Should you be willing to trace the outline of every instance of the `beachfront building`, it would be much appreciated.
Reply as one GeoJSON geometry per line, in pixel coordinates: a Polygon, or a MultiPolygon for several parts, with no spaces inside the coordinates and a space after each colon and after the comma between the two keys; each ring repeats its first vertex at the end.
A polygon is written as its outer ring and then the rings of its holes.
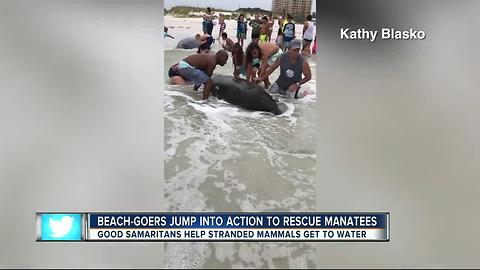
{"type": "Polygon", "coordinates": [[[278,15],[290,13],[294,16],[303,15],[305,16],[311,13],[312,0],[272,0],[272,12],[274,15],[278,15]]]}

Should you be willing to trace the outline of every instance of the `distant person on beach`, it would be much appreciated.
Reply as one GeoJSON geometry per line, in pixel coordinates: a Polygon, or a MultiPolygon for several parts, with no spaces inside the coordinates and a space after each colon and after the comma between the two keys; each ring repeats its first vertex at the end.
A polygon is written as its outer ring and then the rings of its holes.
{"type": "Polygon", "coordinates": [[[280,75],[278,78],[268,91],[272,94],[281,94],[288,98],[296,99],[301,98],[306,94],[300,93],[300,86],[311,80],[311,70],[308,62],[304,57],[300,55],[301,40],[292,40],[290,43],[290,50],[286,53],[282,54],[267,70],[263,75],[258,77],[255,81],[261,81],[265,79],[279,67],[280,67],[280,75]]]}
{"type": "Polygon", "coordinates": [[[213,26],[213,13],[210,7],[207,7],[206,14],[205,13],[206,29],[206,34],[212,36],[213,26]]]}
{"type": "Polygon", "coordinates": [[[315,32],[315,26],[313,22],[312,21],[312,15],[308,15],[305,22],[304,23],[303,31],[303,35],[304,47],[305,45],[307,50],[306,52],[308,57],[310,54],[310,46],[314,38],[315,32]]]}
{"type": "Polygon", "coordinates": [[[224,32],[226,28],[225,18],[223,14],[220,14],[219,17],[219,34],[218,39],[220,39],[222,35],[223,31],[224,32]]]}
{"type": "Polygon", "coordinates": [[[290,41],[294,39],[295,39],[295,25],[292,21],[292,17],[291,14],[287,14],[287,18],[282,31],[284,35],[283,40],[283,45],[285,46],[285,50],[288,50],[290,46],[290,41]]]}
{"type": "Polygon", "coordinates": [[[198,48],[197,53],[200,54],[209,54],[211,49],[209,45],[206,43],[202,43],[198,48]]]}
{"type": "Polygon", "coordinates": [[[255,16],[255,19],[250,21],[249,24],[252,28],[251,36],[252,40],[252,42],[254,42],[258,43],[260,36],[260,30],[262,25],[262,21],[259,19],[259,15],[257,13],[255,16]]]}
{"type": "Polygon", "coordinates": [[[168,28],[166,27],[164,27],[164,37],[168,37],[174,39],[174,37],[168,34],[168,28]]]}
{"type": "MultiPolygon", "coordinates": [[[[246,50],[246,61],[247,73],[246,80],[254,80],[251,78],[251,74],[254,74],[252,69],[257,68],[259,76],[263,75],[266,71],[268,67],[272,65],[276,60],[283,52],[277,45],[267,42],[255,43],[251,42],[246,50]]],[[[263,78],[265,88],[269,87],[270,83],[267,76],[263,78]]]]}
{"type": "Polygon", "coordinates": [[[234,46],[234,42],[229,38],[226,32],[223,32],[222,35],[222,40],[224,41],[222,45],[222,47],[226,50],[230,52],[232,52],[233,46],[234,46]]]}
{"type": "Polygon", "coordinates": [[[212,82],[211,77],[217,65],[224,66],[228,59],[228,53],[224,50],[219,50],[215,55],[199,54],[191,55],[180,61],[169,69],[168,74],[171,79],[173,85],[184,85],[192,81],[195,85],[193,90],[197,90],[204,83],[203,100],[208,99],[212,86],[212,82]]]}
{"type": "Polygon", "coordinates": [[[278,19],[278,28],[277,37],[281,35],[282,33],[283,35],[282,29],[283,31],[283,27],[284,17],[283,16],[279,16],[278,19]]]}
{"type": "Polygon", "coordinates": [[[270,26],[267,15],[262,18],[262,23],[260,31],[260,37],[259,41],[262,42],[269,42],[269,36],[268,36],[270,32],[270,26]]]}
{"type": "Polygon", "coordinates": [[[242,47],[243,49],[244,40],[246,39],[247,29],[247,25],[245,21],[243,20],[245,19],[243,14],[240,14],[238,18],[237,25],[237,41],[242,47]]]}
{"type": "Polygon", "coordinates": [[[271,36],[273,32],[273,30],[274,22],[273,17],[271,17],[268,19],[269,25],[268,38],[268,42],[271,42],[271,36]]]}

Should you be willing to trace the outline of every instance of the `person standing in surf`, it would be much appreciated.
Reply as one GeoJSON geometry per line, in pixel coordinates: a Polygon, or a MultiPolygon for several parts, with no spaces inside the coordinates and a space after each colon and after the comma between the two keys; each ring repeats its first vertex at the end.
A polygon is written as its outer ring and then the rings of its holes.
{"type": "Polygon", "coordinates": [[[271,42],[271,36],[273,32],[274,21],[272,16],[271,15],[268,19],[269,26],[268,35],[268,42],[271,42]]]}
{"type": "Polygon", "coordinates": [[[166,27],[164,27],[164,37],[168,37],[174,39],[176,39],[174,37],[169,34],[168,33],[168,28],[166,27]]]}
{"type": "Polygon", "coordinates": [[[210,7],[207,7],[206,14],[205,13],[206,29],[206,34],[212,36],[213,26],[213,13],[210,7]]]}
{"type": "Polygon", "coordinates": [[[219,17],[219,34],[218,39],[219,41],[221,37],[223,32],[225,31],[226,27],[225,18],[223,14],[220,14],[219,17]]]}
{"type": "Polygon", "coordinates": [[[269,42],[269,33],[271,34],[270,30],[270,26],[267,15],[262,18],[262,24],[260,30],[260,37],[259,41],[262,42],[269,42]]]}
{"type": "Polygon", "coordinates": [[[283,32],[284,37],[283,38],[283,44],[285,47],[286,52],[290,47],[290,41],[294,39],[295,39],[295,24],[292,22],[292,18],[291,14],[287,14],[287,18],[282,30],[283,32]]]}
{"type": "Polygon", "coordinates": [[[259,15],[257,13],[255,16],[255,19],[250,21],[249,24],[252,28],[251,36],[252,40],[252,42],[258,43],[260,36],[260,30],[262,25],[262,21],[259,19],[259,15]]]}
{"type": "Polygon", "coordinates": [[[315,27],[313,22],[312,21],[312,15],[308,15],[306,20],[304,24],[303,30],[303,34],[304,46],[306,48],[306,52],[307,56],[310,56],[310,46],[314,38],[315,34],[315,27]]]}
{"type": "Polygon", "coordinates": [[[311,70],[308,62],[304,57],[300,55],[301,44],[301,40],[291,40],[291,48],[288,52],[283,54],[269,67],[264,75],[260,76],[256,79],[257,82],[265,79],[279,67],[280,67],[280,75],[273,85],[271,87],[268,92],[272,94],[282,94],[287,98],[296,99],[301,98],[305,95],[299,92],[301,85],[311,80],[311,70]]]}
{"type": "Polygon", "coordinates": [[[244,41],[246,37],[247,31],[247,25],[245,21],[243,20],[245,19],[243,14],[240,14],[238,18],[237,25],[237,41],[242,47],[243,48],[244,41]]]}
{"type": "Polygon", "coordinates": [[[228,53],[224,50],[220,50],[214,55],[198,53],[187,57],[171,67],[168,72],[169,77],[170,77],[173,85],[184,85],[191,81],[195,84],[194,88],[195,92],[204,83],[203,96],[204,100],[208,99],[211,91],[212,85],[211,77],[217,65],[224,66],[228,60],[228,53]]]}

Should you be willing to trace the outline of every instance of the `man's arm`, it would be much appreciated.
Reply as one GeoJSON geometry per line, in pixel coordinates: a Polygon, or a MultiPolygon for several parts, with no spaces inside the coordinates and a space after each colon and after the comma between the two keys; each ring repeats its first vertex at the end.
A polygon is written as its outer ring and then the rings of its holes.
{"type": "Polygon", "coordinates": [[[303,66],[302,73],[303,71],[304,76],[299,82],[300,86],[301,85],[307,82],[311,79],[311,70],[308,62],[306,61],[304,61],[303,66]]]}
{"type": "Polygon", "coordinates": [[[291,84],[288,89],[293,92],[298,90],[301,87],[299,86],[307,82],[311,79],[311,71],[309,65],[307,61],[304,61],[302,68],[302,72],[304,75],[304,77],[297,83],[291,84]]]}
{"type": "Polygon", "coordinates": [[[309,24],[308,26],[308,22],[305,22],[304,25],[302,35],[303,36],[308,28],[309,24]]]}
{"type": "Polygon", "coordinates": [[[214,57],[211,57],[208,63],[207,69],[206,69],[205,73],[210,77],[211,77],[216,66],[216,62],[214,57]]]}
{"type": "Polygon", "coordinates": [[[209,96],[211,91],[212,86],[212,82],[211,77],[216,66],[216,62],[213,60],[214,61],[210,61],[206,71],[206,74],[210,77],[206,83],[205,83],[203,91],[203,98],[204,100],[208,99],[209,96]]]}

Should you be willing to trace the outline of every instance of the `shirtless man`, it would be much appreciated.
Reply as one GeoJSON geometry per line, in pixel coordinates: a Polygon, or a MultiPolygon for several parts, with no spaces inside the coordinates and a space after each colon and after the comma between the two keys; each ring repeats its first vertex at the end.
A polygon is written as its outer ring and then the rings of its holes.
{"type": "Polygon", "coordinates": [[[224,39],[224,44],[222,44],[222,47],[226,50],[230,52],[232,52],[233,47],[235,43],[229,38],[226,32],[223,32],[221,35],[223,41],[224,39]]]}
{"type": "Polygon", "coordinates": [[[219,50],[215,55],[199,54],[190,55],[170,68],[168,74],[173,84],[178,85],[183,85],[189,82],[193,82],[195,85],[194,90],[197,90],[201,84],[204,84],[203,99],[208,99],[212,86],[212,82],[211,77],[216,66],[219,65],[224,66],[228,59],[228,53],[224,50],[219,50]]]}

